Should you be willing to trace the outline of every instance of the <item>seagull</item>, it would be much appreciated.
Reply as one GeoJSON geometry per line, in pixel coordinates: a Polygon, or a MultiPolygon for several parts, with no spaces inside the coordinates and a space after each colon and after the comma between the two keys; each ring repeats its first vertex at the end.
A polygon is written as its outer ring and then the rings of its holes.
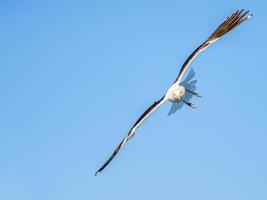
{"type": "Polygon", "coordinates": [[[190,102],[186,101],[185,97],[187,93],[197,97],[201,97],[202,96],[198,93],[189,89],[186,84],[182,84],[181,80],[184,74],[188,67],[198,54],[199,54],[203,51],[210,45],[227,33],[238,26],[245,21],[253,16],[248,14],[250,10],[244,11],[246,10],[242,9],[238,10],[226,18],[210,36],[207,40],[202,43],[186,60],[182,66],[177,77],[173,83],[162,98],[152,104],[140,117],[134,124],[120,143],[109,158],[99,169],[95,174],[96,177],[100,172],[104,170],[108,164],[109,164],[122,148],[126,143],[126,142],[132,138],[137,129],[144,121],[149,115],[163,104],[168,101],[175,103],[183,102],[183,103],[192,108],[196,108],[196,105],[190,102]]]}

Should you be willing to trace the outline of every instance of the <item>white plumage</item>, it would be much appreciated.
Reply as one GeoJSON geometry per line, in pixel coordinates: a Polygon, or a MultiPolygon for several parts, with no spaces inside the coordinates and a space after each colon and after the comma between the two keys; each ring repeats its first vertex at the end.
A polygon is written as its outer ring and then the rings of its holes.
{"type": "Polygon", "coordinates": [[[176,79],[163,97],[159,100],[155,102],[147,109],[135,123],[106,162],[105,162],[95,174],[98,175],[112,160],[126,143],[130,139],[131,139],[136,130],[149,115],[160,106],[167,101],[171,101],[173,103],[169,114],[176,112],[184,103],[192,108],[196,108],[196,106],[188,101],[194,96],[200,97],[200,95],[195,92],[195,87],[196,81],[190,81],[194,76],[194,71],[191,71],[185,80],[182,83],[181,80],[186,70],[190,64],[198,54],[205,50],[208,46],[216,41],[225,34],[233,29],[249,18],[251,17],[251,15],[247,15],[249,11],[244,11],[243,9],[237,11],[225,19],[211,35],[208,39],[201,44],[187,59],[182,66],[178,75],[176,79]]]}

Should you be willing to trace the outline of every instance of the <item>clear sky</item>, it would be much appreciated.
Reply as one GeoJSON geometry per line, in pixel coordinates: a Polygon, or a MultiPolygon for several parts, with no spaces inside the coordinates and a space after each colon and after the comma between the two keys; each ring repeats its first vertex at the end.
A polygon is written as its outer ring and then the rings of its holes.
{"type": "Polygon", "coordinates": [[[267,75],[266,54],[267,50],[266,1],[213,1],[209,0],[195,1],[163,0],[143,1],[22,1],[2,0],[0,4],[0,137],[0,200],[67,200],[78,199],[97,200],[107,199],[126,200],[147,199],[160,200],[164,199],[201,200],[267,200],[267,112],[266,97],[267,75]],[[197,90],[204,98],[195,97],[190,100],[198,106],[196,110],[185,107],[168,117],[170,102],[152,114],[138,130],[135,136],[125,147],[104,172],[95,178],[94,173],[108,157],[135,121],[144,110],[163,95],[176,77],[181,65],[190,53],[213,32],[216,27],[231,13],[240,8],[250,9],[254,15],[251,19],[215,43],[199,56],[192,64],[196,72],[197,90]]]}

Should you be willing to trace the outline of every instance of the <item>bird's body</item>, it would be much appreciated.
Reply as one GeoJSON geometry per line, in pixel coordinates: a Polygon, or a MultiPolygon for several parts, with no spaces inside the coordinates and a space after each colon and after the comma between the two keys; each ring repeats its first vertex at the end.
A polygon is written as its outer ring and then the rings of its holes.
{"type": "Polygon", "coordinates": [[[176,84],[172,84],[171,86],[166,93],[165,96],[169,101],[174,102],[178,102],[182,100],[185,94],[185,90],[186,91],[184,86],[176,84]]]}
{"type": "Polygon", "coordinates": [[[131,139],[137,129],[148,116],[159,107],[167,101],[173,102],[173,104],[183,102],[192,108],[196,108],[196,106],[185,99],[186,94],[189,94],[193,96],[201,97],[199,94],[189,89],[187,86],[191,84],[181,84],[181,80],[186,70],[195,57],[203,51],[210,45],[216,41],[224,35],[239,25],[250,17],[252,15],[247,15],[249,11],[244,12],[243,8],[242,10],[237,11],[225,19],[218,27],[210,36],[207,40],[202,43],[187,59],[182,66],[177,77],[171,86],[167,91],[165,95],[159,100],[153,103],[138,119],[131,128],[110,157],[94,175],[98,175],[113,159],[130,138],[131,139]]]}

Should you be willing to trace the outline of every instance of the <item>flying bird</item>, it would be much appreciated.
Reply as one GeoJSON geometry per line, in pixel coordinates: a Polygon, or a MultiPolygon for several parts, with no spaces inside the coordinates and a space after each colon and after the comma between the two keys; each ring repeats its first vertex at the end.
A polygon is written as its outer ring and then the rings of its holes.
{"type": "Polygon", "coordinates": [[[99,169],[95,174],[96,177],[113,159],[130,138],[131,139],[137,129],[144,121],[149,115],[167,101],[171,101],[173,103],[182,102],[192,108],[196,108],[195,104],[186,101],[185,97],[187,93],[197,97],[202,97],[199,93],[189,89],[186,84],[182,84],[181,80],[186,70],[195,57],[203,51],[210,45],[227,33],[238,26],[245,21],[253,15],[248,15],[249,11],[242,10],[238,10],[224,20],[218,27],[210,36],[207,40],[202,43],[186,60],[182,66],[177,77],[173,83],[162,98],[152,104],[140,117],[131,128],[110,157],[99,169]]]}

